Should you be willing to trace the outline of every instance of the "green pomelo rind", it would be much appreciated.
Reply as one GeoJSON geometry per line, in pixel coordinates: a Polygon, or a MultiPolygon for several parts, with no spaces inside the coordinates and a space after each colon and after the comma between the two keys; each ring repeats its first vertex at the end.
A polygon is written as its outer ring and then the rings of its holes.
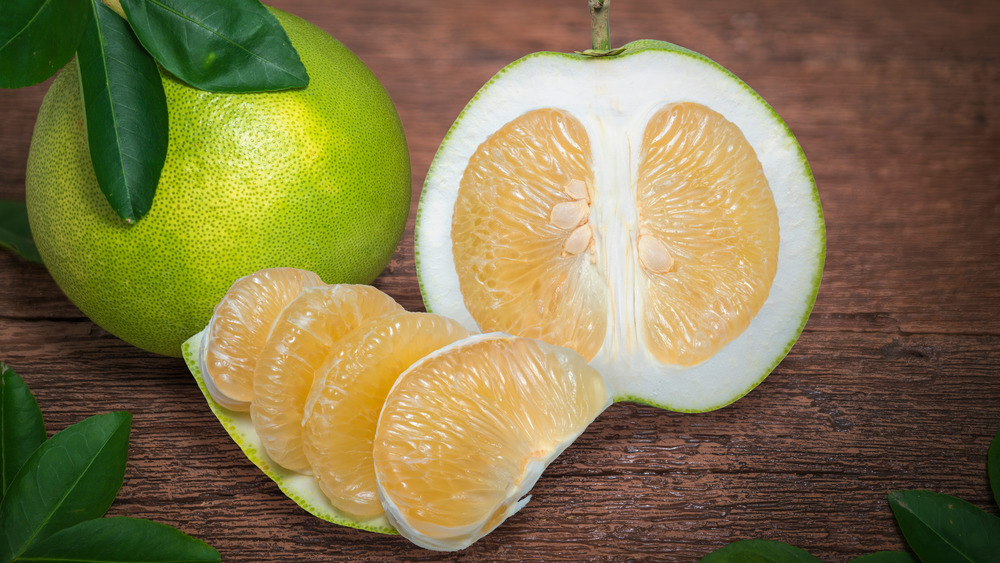
{"type": "Polygon", "coordinates": [[[265,452],[262,442],[254,429],[249,413],[229,410],[218,404],[211,396],[206,386],[199,364],[205,332],[201,331],[182,344],[183,358],[212,412],[249,460],[271,479],[286,496],[312,515],[335,524],[385,534],[398,534],[385,516],[364,520],[355,519],[334,507],[323,493],[314,477],[285,469],[271,460],[265,452]]]}
{"type": "MultiPolygon", "coordinates": [[[[506,66],[486,83],[465,107],[447,133],[430,166],[417,209],[414,249],[418,282],[428,311],[457,317],[467,328],[479,329],[461,303],[462,314],[443,302],[462,298],[454,289],[443,289],[435,269],[441,268],[441,255],[446,251],[451,265],[450,248],[442,249],[437,235],[446,219],[438,214],[427,215],[428,200],[439,196],[434,193],[432,182],[441,172],[450,146],[459,131],[466,128],[464,121],[484,99],[488,99],[497,83],[523,66],[545,59],[573,64],[603,64],[652,53],[660,53],[693,61],[701,65],[699,72],[715,72],[749,96],[751,101],[761,108],[777,129],[777,137],[788,145],[796,166],[795,176],[804,182],[805,189],[795,195],[805,197],[795,205],[799,215],[788,217],[779,213],[783,240],[787,235],[787,221],[794,219],[796,229],[802,221],[807,223],[801,234],[809,239],[808,251],[793,255],[779,254],[779,260],[793,260],[798,264],[796,274],[805,278],[794,298],[795,304],[780,334],[775,337],[781,348],[772,348],[756,368],[755,375],[746,377],[726,392],[693,405],[662,398],[658,399],[641,392],[615,391],[615,400],[636,402],[679,412],[704,412],[724,407],[743,397],[762,382],[788,353],[803,331],[818,295],[826,254],[826,237],[824,217],[814,176],[803,151],[786,123],[764,99],[734,74],[709,58],[688,49],[666,42],[651,40],[640,40],[627,44],[621,53],[603,58],[571,53],[543,52],[530,54],[506,66]]],[[[619,383],[602,369],[613,388],[619,383]]],[[[755,319],[743,334],[754,331],[755,319]]],[[[725,346],[720,353],[735,342],[738,338],[725,346]]],[[[450,234],[450,214],[447,227],[450,234]]],[[[531,103],[524,103],[525,108],[531,107],[531,103]]],[[[705,100],[693,99],[701,104],[705,100]]]]}
{"type": "Polygon", "coordinates": [[[71,62],[55,79],[42,104],[31,143],[26,176],[26,199],[31,229],[44,263],[66,296],[95,323],[129,343],[160,354],[180,357],[182,342],[203,327],[234,280],[266,267],[291,266],[316,272],[327,283],[371,283],[391,259],[405,229],[412,194],[409,155],[401,121],[387,92],[363,62],[328,33],[294,15],[271,9],[288,34],[311,78],[307,88],[262,93],[226,94],[198,91],[161,70],[170,118],[169,149],[149,214],[130,226],[117,216],[101,193],[90,160],[83,120],[76,62],[71,62]]]}

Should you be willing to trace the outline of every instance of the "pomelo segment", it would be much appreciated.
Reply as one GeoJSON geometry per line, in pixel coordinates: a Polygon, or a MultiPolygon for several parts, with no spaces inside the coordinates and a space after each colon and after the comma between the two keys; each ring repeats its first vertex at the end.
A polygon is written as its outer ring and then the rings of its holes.
{"type": "Polygon", "coordinates": [[[253,394],[254,373],[259,355],[270,335],[273,324],[284,308],[306,288],[324,285],[319,276],[312,272],[293,268],[270,268],[261,270],[237,280],[216,306],[206,331],[202,359],[202,370],[206,377],[206,384],[214,399],[227,408],[240,411],[249,410],[253,394]]]}
{"type": "Polygon", "coordinates": [[[779,236],[778,216],[769,185],[753,148],[735,125],[704,105],[686,102],[666,105],[651,117],[644,133],[637,176],[636,204],[638,217],[633,269],[642,274],[636,283],[645,342],[651,354],[663,364],[690,366],[707,360],[746,329],[767,298],[777,265],[779,236]]]}
{"type": "Polygon", "coordinates": [[[261,350],[255,366],[252,401],[250,407],[251,419],[270,457],[284,468],[306,473],[311,471],[302,446],[302,427],[305,405],[317,371],[331,353],[335,351],[339,342],[372,318],[403,312],[403,308],[389,296],[371,286],[343,284],[306,288],[286,306],[272,326],[271,335],[261,350]]]}
{"type": "Polygon", "coordinates": [[[430,353],[455,341],[469,336],[469,332],[455,321],[434,314],[403,312],[371,319],[334,345],[327,362],[318,370],[301,422],[305,454],[323,491],[335,506],[344,512],[361,519],[369,519],[385,514],[377,496],[372,451],[378,418],[387,394],[399,375],[415,362],[430,353]]]}
{"type": "Polygon", "coordinates": [[[586,234],[591,205],[588,185],[593,185],[589,142],[581,122],[565,112],[548,109],[531,111],[511,121],[485,141],[473,155],[463,175],[452,221],[452,244],[462,296],[481,331],[506,331],[573,348],[590,360],[602,345],[608,322],[607,284],[596,265],[592,241],[586,234]]]}
{"type": "Polygon", "coordinates": [[[706,57],[667,43],[644,40],[627,45],[620,54],[598,58],[558,53],[536,53],[508,65],[475,95],[446,136],[429,170],[418,210],[415,244],[418,276],[427,310],[460,320],[469,330],[497,330],[538,338],[577,350],[608,379],[617,400],[631,400],[680,411],[704,411],[725,406],[754,388],[786,354],[802,330],[817,294],[825,253],[825,229],[816,187],[801,148],[778,115],[742,81],[706,57]]]}
{"type": "Polygon", "coordinates": [[[599,373],[574,351],[535,340],[494,333],[469,337],[438,350],[414,364],[396,380],[383,406],[374,440],[374,465],[380,499],[390,520],[404,536],[424,548],[439,550],[461,550],[497,527],[529,501],[528,493],[544,470],[611,402],[611,394],[599,373]]]}

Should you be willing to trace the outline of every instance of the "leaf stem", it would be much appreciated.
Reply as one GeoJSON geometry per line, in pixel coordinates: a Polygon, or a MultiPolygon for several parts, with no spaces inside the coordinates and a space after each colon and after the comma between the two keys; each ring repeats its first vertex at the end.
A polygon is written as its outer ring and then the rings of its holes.
{"type": "Polygon", "coordinates": [[[591,33],[592,49],[596,51],[606,51],[610,50],[610,35],[609,16],[610,0],[589,0],[590,13],[591,17],[591,33]]]}

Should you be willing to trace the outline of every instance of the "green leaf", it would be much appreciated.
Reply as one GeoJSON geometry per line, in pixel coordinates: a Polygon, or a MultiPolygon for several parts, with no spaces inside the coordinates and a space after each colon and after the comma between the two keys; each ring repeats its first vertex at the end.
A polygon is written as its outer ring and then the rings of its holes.
{"type": "Polygon", "coordinates": [[[192,86],[214,92],[239,92],[266,91],[306,87],[309,77],[287,35],[275,17],[257,0],[231,0],[208,2],[201,0],[122,0],[121,4],[132,28],[144,46],[163,67],[192,86]]]}
{"type": "Polygon", "coordinates": [[[1000,430],[995,434],[988,451],[988,473],[995,501],[1000,506],[1000,430]]]}
{"type": "Polygon", "coordinates": [[[26,207],[23,201],[0,200],[0,246],[14,251],[27,260],[41,263],[42,261],[32,237],[29,226],[26,207]]]}
{"type": "Polygon", "coordinates": [[[964,561],[975,562],[996,561],[996,554],[1000,553],[1000,519],[961,499],[948,495],[920,490],[894,491],[889,494],[889,503],[906,540],[913,551],[924,561],[964,561]]]}
{"type": "Polygon", "coordinates": [[[172,527],[147,520],[123,517],[114,517],[86,521],[60,531],[33,545],[17,560],[23,562],[85,561],[89,563],[110,563],[115,562],[148,563],[220,562],[220,554],[207,544],[172,527]]]}
{"type": "Polygon", "coordinates": [[[854,559],[849,563],[919,563],[918,559],[909,553],[896,551],[881,551],[869,554],[854,559]]]}
{"type": "Polygon", "coordinates": [[[88,418],[61,431],[38,447],[15,476],[0,505],[0,561],[12,561],[34,543],[75,524],[102,516],[110,506],[122,485],[127,455],[131,415],[126,412],[115,412],[88,418]]]}
{"type": "Polygon", "coordinates": [[[157,65],[137,40],[125,21],[99,0],[93,0],[92,9],[78,53],[88,144],[97,179],[102,191],[117,214],[130,223],[138,220],[150,209],[166,155],[168,140],[168,121],[166,100],[157,65]]]}
{"type": "Polygon", "coordinates": [[[701,559],[701,563],[815,563],[821,561],[804,550],[782,542],[766,540],[739,540],[713,552],[701,559]]]}
{"type": "Polygon", "coordinates": [[[0,88],[18,88],[38,83],[48,78],[69,61],[76,50],[83,32],[89,0],[20,0],[3,2],[0,20],[0,88]]]}
{"type": "Polygon", "coordinates": [[[11,483],[14,476],[29,457],[46,439],[46,432],[41,412],[33,395],[24,380],[5,363],[0,362],[0,501],[3,497],[3,493],[11,483]]]}

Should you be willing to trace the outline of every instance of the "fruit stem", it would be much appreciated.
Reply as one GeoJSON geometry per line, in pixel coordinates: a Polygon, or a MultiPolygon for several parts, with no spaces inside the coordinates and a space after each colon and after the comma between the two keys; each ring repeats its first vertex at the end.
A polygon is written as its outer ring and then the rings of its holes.
{"type": "Polygon", "coordinates": [[[589,0],[589,4],[591,17],[591,29],[592,49],[596,51],[606,51],[610,50],[610,41],[609,10],[610,0],[589,0]]]}

